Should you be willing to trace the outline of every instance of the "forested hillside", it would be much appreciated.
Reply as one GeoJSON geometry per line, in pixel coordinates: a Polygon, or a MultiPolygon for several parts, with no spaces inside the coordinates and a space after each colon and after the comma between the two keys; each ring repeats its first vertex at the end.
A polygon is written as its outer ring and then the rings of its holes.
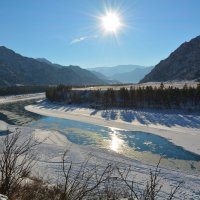
{"type": "Polygon", "coordinates": [[[185,80],[193,80],[200,79],[200,36],[199,36],[189,41],[184,43],[177,49],[167,58],[166,59],[161,61],[158,65],[156,65],[154,69],[141,80],[141,83],[148,82],[160,82],[178,80],[180,81],[185,80]]]}
{"type": "Polygon", "coordinates": [[[56,65],[49,64],[46,62],[42,62],[35,59],[22,56],[7,48],[2,46],[0,49],[0,86],[26,85],[54,85],[63,84],[76,85],[103,84],[105,83],[90,72],[77,66],[67,66],[69,67],[61,66],[57,67],[56,65]]]}

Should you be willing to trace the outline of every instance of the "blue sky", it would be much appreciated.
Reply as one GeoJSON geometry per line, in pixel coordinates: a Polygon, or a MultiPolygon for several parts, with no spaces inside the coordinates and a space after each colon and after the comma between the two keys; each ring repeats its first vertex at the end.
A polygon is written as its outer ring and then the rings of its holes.
{"type": "Polygon", "coordinates": [[[200,35],[200,0],[110,0],[106,1],[100,0],[0,0],[0,45],[8,47],[25,56],[37,58],[38,57],[44,57],[53,62],[65,65],[78,65],[84,68],[103,66],[113,66],[121,64],[138,64],[148,66],[157,64],[161,60],[165,58],[182,43],[200,35]],[[104,34],[100,28],[100,21],[97,16],[103,15],[108,7],[113,10],[119,12],[125,26],[119,31],[116,37],[111,34],[104,34]]]}

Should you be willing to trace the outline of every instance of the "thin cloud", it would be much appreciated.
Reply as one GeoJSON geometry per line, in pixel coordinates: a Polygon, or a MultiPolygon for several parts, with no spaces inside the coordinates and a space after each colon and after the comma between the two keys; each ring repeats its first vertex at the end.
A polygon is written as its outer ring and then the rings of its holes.
{"type": "Polygon", "coordinates": [[[70,44],[74,44],[82,42],[87,40],[92,39],[98,38],[98,35],[94,35],[90,36],[82,36],[78,38],[74,38],[70,43],[70,44]]]}

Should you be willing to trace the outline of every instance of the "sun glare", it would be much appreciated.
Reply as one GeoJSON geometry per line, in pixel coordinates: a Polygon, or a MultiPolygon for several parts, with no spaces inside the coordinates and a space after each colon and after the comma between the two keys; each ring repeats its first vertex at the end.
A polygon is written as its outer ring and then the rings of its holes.
{"type": "Polygon", "coordinates": [[[113,33],[117,33],[121,27],[122,25],[122,23],[120,17],[117,13],[113,12],[108,12],[103,16],[101,18],[101,23],[102,27],[105,32],[113,33]]]}
{"type": "Polygon", "coordinates": [[[111,137],[110,145],[110,149],[116,152],[120,152],[121,149],[123,145],[123,141],[119,136],[117,129],[110,127],[111,131],[112,129],[112,134],[110,135],[111,137]]]}

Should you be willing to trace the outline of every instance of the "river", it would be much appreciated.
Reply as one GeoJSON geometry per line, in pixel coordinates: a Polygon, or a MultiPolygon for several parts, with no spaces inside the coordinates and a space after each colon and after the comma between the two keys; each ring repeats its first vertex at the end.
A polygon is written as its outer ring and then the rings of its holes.
{"type": "Polygon", "coordinates": [[[161,155],[167,166],[178,169],[191,170],[200,172],[200,156],[185,150],[181,147],[175,145],[166,139],[156,135],[145,132],[131,131],[122,130],[111,127],[105,127],[76,121],[52,117],[48,117],[35,114],[25,110],[24,107],[27,105],[34,104],[36,100],[30,100],[28,101],[23,101],[14,103],[4,104],[0,105],[0,119],[10,124],[17,125],[21,125],[30,127],[35,128],[56,130],[60,132],[67,137],[70,142],[80,145],[88,145],[95,146],[99,148],[103,148],[109,151],[114,151],[125,156],[140,160],[144,162],[153,163],[157,161],[161,155]]]}

